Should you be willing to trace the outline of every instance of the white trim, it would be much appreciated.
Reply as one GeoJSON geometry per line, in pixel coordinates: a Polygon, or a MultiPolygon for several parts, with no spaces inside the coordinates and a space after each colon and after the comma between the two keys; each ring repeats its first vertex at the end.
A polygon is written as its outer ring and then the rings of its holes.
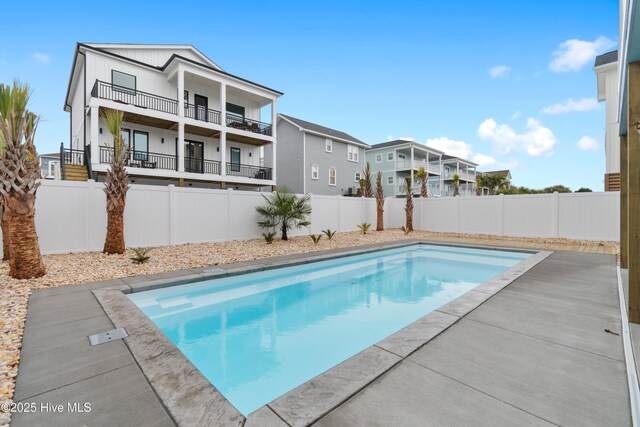
{"type": "Polygon", "coordinates": [[[621,269],[617,265],[617,276],[619,299],[621,316],[623,345],[629,391],[632,423],[633,427],[638,427],[640,422],[640,387],[638,381],[638,375],[636,368],[629,328],[629,323],[627,315],[627,308],[624,291],[622,284],[621,269]]]}
{"type": "Polygon", "coordinates": [[[362,173],[358,171],[354,171],[354,181],[357,183],[359,183],[360,179],[362,179],[362,173]]]}
{"type": "Polygon", "coordinates": [[[383,154],[376,154],[376,158],[375,159],[376,163],[382,163],[383,161],[383,154]],[[380,158],[380,160],[378,160],[378,155],[380,158]]]}
{"type": "Polygon", "coordinates": [[[347,160],[350,162],[358,163],[359,161],[359,147],[354,144],[347,144],[347,160]]]}
{"type": "Polygon", "coordinates": [[[387,161],[394,161],[394,152],[392,151],[393,152],[388,152],[387,155],[387,161]],[[391,157],[391,158],[389,157],[390,155],[391,157]]]}
{"type": "Polygon", "coordinates": [[[334,152],[333,151],[333,142],[332,138],[325,138],[325,152],[330,153],[334,152]]]}
{"type": "Polygon", "coordinates": [[[329,167],[329,172],[328,176],[329,180],[329,186],[336,186],[337,184],[337,169],[334,167],[329,167]],[[332,185],[331,180],[331,173],[332,169],[334,172],[334,177],[333,175],[334,181],[334,182],[332,185]]]}
{"type": "Polygon", "coordinates": [[[318,180],[319,178],[319,165],[315,164],[312,164],[311,167],[311,179],[314,180],[318,180]],[[316,173],[316,174],[315,178],[314,176],[314,169],[316,173]]]}
{"type": "Polygon", "coordinates": [[[387,177],[387,185],[395,185],[395,177],[392,175],[388,176],[387,177]],[[389,182],[389,179],[391,179],[391,182],[389,182]]]}

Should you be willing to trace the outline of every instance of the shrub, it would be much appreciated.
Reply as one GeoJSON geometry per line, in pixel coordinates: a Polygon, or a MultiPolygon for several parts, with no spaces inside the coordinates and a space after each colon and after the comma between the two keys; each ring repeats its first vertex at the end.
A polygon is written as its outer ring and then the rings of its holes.
{"type": "Polygon", "coordinates": [[[274,236],[275,238],[276,233],[272,231],[270,232],[262,233],[262,235],[267,244],[271,244],[273,241],[274,236]]]}
{"type": "Polygon", "coordinates": [[[328,240],[331,240],[332,238],[337,232],[336,230],[326,229],[328,230],[322,230],[322,234],[323,233],[327,236],[328,240]]]}
{"type": "Polygon", "coordinates": [[[309,236],[312,240],[314,242],[314,246],[317,246],[322,236],[321,234],[310,234],[309,236]]]}
{"type": "Polygon", "coordinates": [[[411,230],[405,226],[401,226],[400,229],[401,230],[403,231],[404,235],[410,234],[411,230]]]}
{"type": "Polygon", "coordinates": [[[282,240],[288,240],[287,232],[291,229],[296,228],[307,227],[311,224],[308,218],[312,211],[310,203],[310,195],[299,197],[294,194],[286,187],[278,187],[269,197],[262,195],[268,204],[265,206],[256,207],[256,211],[261,218],[257,225],[262,228],[280,230],[281,234],[282,240]]]}
{"type": "Polygon", "coordinates": [[[363,224],[359,224],[358,227],[362,232],[362,233],[366,235],[367,233],[367,232],[371,226],[371,224],[369,223],[361,223],[363,224]]]}
{"type": "Polygon", "coordinates": [[[151,248],[133,248],[134,256],[130,258],[134,264],[143,264],[147,262],[150,258],[149,254],[151,250],[151,248]]]}

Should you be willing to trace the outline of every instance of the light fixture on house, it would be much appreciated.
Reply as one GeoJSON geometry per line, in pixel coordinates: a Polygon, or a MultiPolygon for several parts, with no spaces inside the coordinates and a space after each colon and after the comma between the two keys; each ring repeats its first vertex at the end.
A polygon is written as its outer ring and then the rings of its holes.
{"type": "Polygon", "coordinates": [[[252,155],[251,151],[250,153],[249,151],[249,157],[253,156],[252,155]]]}
{"type": "Polygon", "coordinates": [[[99,129],[99,133],[102,134],[103,133],[103,129],[101,126],[99,129]]]}
{"type": "Polygon", "coordinates": [[[217,146],[217,152],[221,151],[220,150],[219,146],[218,148],[217,146]]]}
{"type": "Polygon", "coordinates": [[[164,139],[162,136],[161,141],[161,143],[164,144],[164,139]]]}

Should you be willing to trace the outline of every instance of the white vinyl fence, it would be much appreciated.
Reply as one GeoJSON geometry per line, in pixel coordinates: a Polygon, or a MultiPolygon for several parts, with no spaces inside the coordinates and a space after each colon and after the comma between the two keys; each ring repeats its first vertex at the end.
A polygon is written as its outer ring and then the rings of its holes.
{"type": "MultiPolygon", "coordinates": [[[[414,228],[432,231],[536,237],[562,237],[590,240],[619,240],[619,192],[587,193],[414,199],[414,228]]],[[[257,227],[258,217],[254,208],[264,204],[263,193],[240,191],[137,185],[133,184],[128,193],[125,214],[125,235],[127,246],[131,247],[226,241],[260,237],[263,231],[257,227]]],[[[101,250],[104,242],[106,223],[105,196],[102,183],[61,181],[43,181],[37,193],[36,212],[36,224],[42,253],[59,253],[101,250]]],[[[312,208],[311,227],[294,231],[292,235],[315,233],[327,228],[340,231],[353,231],[362,222],[376,224],[376,207],[374,199],[313,195],[311,199],[312,208]]],[[[388,199],[385,205],[385,228],[397,228],[405,224],[404,199],[388,199]]]]}

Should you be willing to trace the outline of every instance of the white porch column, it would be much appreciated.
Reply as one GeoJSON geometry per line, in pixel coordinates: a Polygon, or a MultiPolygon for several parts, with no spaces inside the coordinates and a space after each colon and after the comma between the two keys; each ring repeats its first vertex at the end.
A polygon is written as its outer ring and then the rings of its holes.
{"type": "Polygon", "coordinates": [[[226,89],[227,85],[225,83],[221,83],[220,92],[220,123],[222,126],[226,126],[227,122],[226,121],[226,89]]]}
{"type": "Polygon", "coordinates": [[[411,187],[411,192],[413,192],[414,178],[414,174],[413,170],[414,164],[414,147],[415,146],[411,145],[410,152],[410,176],[411,182],[410,180],[411,187]]]}
{"type": "Polygon", "coordinates": [[[184,134],[184,123],[181,121],[179,121],[178,126],[178,138],[177,149],[178,159],[177,157],[178,166],[177,170],[180,172],[184,172],[185,168],[185,154],[184,149],[185,151],[184,134]]]}
{"type": "Polygon", "coordinates": [[[220,173],[222,176],[226,176],[226,132],[222,131],[220,135],[220,173]]]}
{"type": "Polygon", "coordinates": [[[90,139],[89,139],[91,155],[91,163],[100,163],[99,138],[99,128],[100,124],[99,117],[99,106],[91,106],[90,109],[90,139]]]}
{"type": "Polygon", "coordinates": [[[179,117],[184,117],[184,112],[185,108],[184,101],[184,70],[179,66],[177,75],[178,103],[178,113],[177,111],[179,117]]]}
{"type": "MultiPolygon", "coordinates": [[[[277,145],[277,135],[276,124],[277,120],[276,105],[276,100],[275,97],[272,101],[271,110],[271,130],[273,139],[272,146],[272,180],[276,182],[276,167],[277,145]]],[[[306,182],[306,174],[303,180],[303,182],[306,182]]],[[[304,171],[304,164],[303,169],[304,171]]]]}

